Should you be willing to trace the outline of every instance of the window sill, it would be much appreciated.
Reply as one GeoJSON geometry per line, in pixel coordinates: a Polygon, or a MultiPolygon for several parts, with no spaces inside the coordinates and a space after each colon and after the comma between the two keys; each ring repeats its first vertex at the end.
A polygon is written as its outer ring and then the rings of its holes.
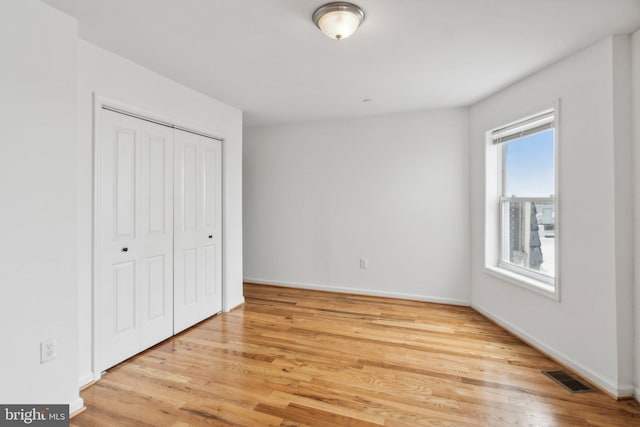
{"type": "Polygon", "coordinates": [[[551,285],[522,275],[503,268],[485,266],[485,272],[490,275],[513,284],[530,291],[546,297],[555,301],[560,301],[560,296],[558,290],[558,285],[551,285]]]}

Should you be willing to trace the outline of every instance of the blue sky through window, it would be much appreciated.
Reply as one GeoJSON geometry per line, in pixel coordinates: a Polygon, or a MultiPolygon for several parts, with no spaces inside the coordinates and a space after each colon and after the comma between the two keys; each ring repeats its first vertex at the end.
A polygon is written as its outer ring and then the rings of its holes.
{"type": "Polygon", "coordinates": [[[505,196],[534,197],[549,197],[554,194],[555,181],[554,164],[554,129],[546,131],[506,143],[505,156],[505,196]]]}

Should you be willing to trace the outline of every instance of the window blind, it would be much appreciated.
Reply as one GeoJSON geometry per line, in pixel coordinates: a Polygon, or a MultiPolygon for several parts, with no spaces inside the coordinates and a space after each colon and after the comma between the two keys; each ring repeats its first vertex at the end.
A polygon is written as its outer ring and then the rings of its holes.
{"type": "Polygon", "coordinates": [[[555,111],[552,109],[537,114],[522,120],[494,130],[491,132],[493,144],[500,144],[548,130],[554,128],[555,111]]]}

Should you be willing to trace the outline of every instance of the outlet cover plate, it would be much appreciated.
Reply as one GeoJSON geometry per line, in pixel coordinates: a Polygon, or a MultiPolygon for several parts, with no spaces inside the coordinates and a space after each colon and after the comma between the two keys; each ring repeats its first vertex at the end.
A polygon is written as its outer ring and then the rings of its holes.
{"type": "Polygon", "coordinates": [[[41,364],[51,361],[57,357],[57,343],[55,339],[52,339],[41,342],[40,348],[41,352],[41,364]]]}

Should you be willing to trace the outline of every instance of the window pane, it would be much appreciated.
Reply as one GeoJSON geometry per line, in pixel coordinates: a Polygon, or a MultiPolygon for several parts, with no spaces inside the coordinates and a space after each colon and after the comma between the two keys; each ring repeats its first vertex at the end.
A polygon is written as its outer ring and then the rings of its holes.
{"type": "Polygon", "coordinates": [[[550,197],[555,193],[554,154],[554,130],[551,129],[543,132],[506,143],[504,150],[504,196],[533,197],[550,197]]]}
{"type": "Polygon", "coordinates": [[[552,202],[504,201],[502,205],[503,242],[502,247],[502,261],[507,263],[551,277],[555,277],[555,204],[552,202]]]}

